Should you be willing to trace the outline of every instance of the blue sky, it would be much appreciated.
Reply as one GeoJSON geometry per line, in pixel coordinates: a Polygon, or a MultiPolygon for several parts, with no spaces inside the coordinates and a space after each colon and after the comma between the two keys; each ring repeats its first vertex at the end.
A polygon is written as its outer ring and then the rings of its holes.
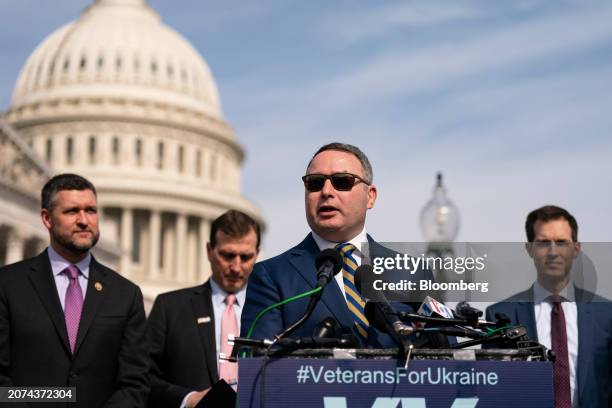
{"type": "MultiPolygon", "coordinates": [[[[523,241],[523,222],[528,211],[549,202],[564,206],[578,218],[582,241],[611,241],[612,155],[612,3],[601,1],[350,1],[254,1],[149,0],[165,22],[189,39],[209,63],[220,90],[224,113],[248,153],[243,170],[243,193],[260,206],[269,225],[264,248],[266,255],[273,255],[300,241],[307,231],[303,207],[303,189],[300,179],[310,155],[321,145],[334,140],[356,143],[371,157],[380,198],[368,217],[367,230],[380,241],[420,241],[419,212],[429,198],[437,170],[444,173],[449,194],[461,212],[460,241],[523,241]]],[[[43,8],[37,0],[0,0],[3,34],[0,38],[0,110],[8,106],[13,85],[22,64],[38,43],[55,28],[77,17],[90,0],[55,0],[43,8]]]]}

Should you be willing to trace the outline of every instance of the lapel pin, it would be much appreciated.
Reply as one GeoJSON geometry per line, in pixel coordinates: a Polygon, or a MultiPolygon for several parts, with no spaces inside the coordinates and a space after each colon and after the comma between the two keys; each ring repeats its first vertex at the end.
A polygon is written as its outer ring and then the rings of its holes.
{"type": "Polygon", "coordinates": [[[204,316],[206,317],[199,317],[197,320],[197,324],[202,324],[209,323],[211,320],[212,319],[208,316],[204,316]]]}
{"type": "Polygon", "coordinates": [[[102,291],[103,287],[103,285],[99,282],[95,282],[94,286],[95,288],[98,292],[102,291]]]}

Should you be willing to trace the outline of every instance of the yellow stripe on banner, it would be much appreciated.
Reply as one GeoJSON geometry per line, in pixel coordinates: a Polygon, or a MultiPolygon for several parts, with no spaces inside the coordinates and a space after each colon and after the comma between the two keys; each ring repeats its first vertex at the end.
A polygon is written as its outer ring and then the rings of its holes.
{"type": "Polygon", "coordinates": [[[363,327],[356,323],[355,324],[355,325],[357,329],[361,335],[362,336],[366,339],[368,338],[368,333],[363,327]]]}
{"type": "Polygon", "coordinates": [[[348,288],[345,284],[345,287],[344,287],[347,294],[352,298],[363,308],[365,307],[365,303],[358,294],[353,291],[349,286],[348,288]]]}
{"type": "Polygon", "coordinates": [[[355,316],[365,324],[363,325],[369,326],[369,323],[367,319],[352,303],[348,302],[347,303],[348,307],[355,316]]]}
{"type": "Polygon", "coordinates": [[[347,256],[345,259],[345,263],[351,268],[355,271],[356,271],[358,267],[356,263],[349,258],[347,256]]]}

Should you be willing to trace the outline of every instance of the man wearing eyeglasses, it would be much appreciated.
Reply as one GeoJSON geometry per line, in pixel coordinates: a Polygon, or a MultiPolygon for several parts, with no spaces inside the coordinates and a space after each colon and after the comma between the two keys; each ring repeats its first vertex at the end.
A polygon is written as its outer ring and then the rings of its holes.
{"type": "Polygon", "coordinates": [[[531,288],[487,309],[487,320],[492,320],[496,313],[503,313],[511,319],[512,323],[526,326],[530,339],[534,339],[555,352],[556,358],[553,368],[555,407],[609,407],[611,402],[612,376],[612,303],[574,285],[571,278],[572,265],[582,249],[578,239],[578,226],[574,217],[564,209],[550,205],[536,209],[528,215],[525,226],[528,242],[525,249],[533,260],[537,271],[537,279],[531,288]]]}
{"type": "MultiPolygon", "coordinates": [[[[314,288],[317,282],[315,260],[320,251],[329,248],[336,248],[343,256],[343,269],[325,289],[319,302],[309,319],[293,333],[292,337],[312,336],[317,324],[331,316],[339,325],[342,332],[353,334],[361,346],[390,347],[395,346],[389,336],[374,329],[365,317],[363,309],[364,304],[354,283],[354,273],[362,260],[362,244],[369,244],[370,254],[383,248],[366,233],[365,224],[367,211],[374,206],[377,196],[377,189],[373,182],[372,168],[366,155],[358,148],[352,145],[340,143],[331,143],[319,148],[309,163],[304,177],[306,218],[311,231],[301,243],[278,256],[256,264],[249,281],[245,306],[242,316],[242,334],[247,335],[257,315],[266,307],[314,288]]],[[[271,338],[296,321],[305,311],[308,299],[304,298],[284,304],[280,309],[272,310],[258,320],[252,331],[252,338],[271,338]]],[[[424,273],[419,270],[413,279],[423,278],[424,273]]]]}

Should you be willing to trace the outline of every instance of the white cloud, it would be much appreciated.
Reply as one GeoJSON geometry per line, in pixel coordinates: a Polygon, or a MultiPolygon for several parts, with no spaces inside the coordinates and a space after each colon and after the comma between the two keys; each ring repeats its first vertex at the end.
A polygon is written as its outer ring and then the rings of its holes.
{"type": "Polygon", "coordinates": [[[612,38],[612,6],[563,13],[543,20],[534,20],[514,26],[478,32],[471,41],[463,40],[424,48],[419,50],[393,51],[366,63],[351,73],[342,75],[322,85],[319,91],[333,97],[327,100],[330,106],[340,101],[360,102],[374,98],[404,95],[425,90],[431,91],[452,86],[453,82],[469,76],[539,63],[593,46],[608,43],[612,38]]]}
{"type": "MultiPolygon", "coordinates": [[[[346,113],[368,106],[375,110],[382,104],[389,103],[395,98],[409,98],[423,93],[442,92],[447,95],[452,94],[465,81],[477,82],[473,85],[478,87],[478,77],[497,78],[501,82],[508,82],[513,70],[536,67],[555,59],[562,59],[559,64],[575,60],[573,55],[591,47],[609,42],[612,38],[612,7],[598,9],[593,8],[563,13],[541,20],[534,20],[510,27],[481,32],[470,41],[439,45],[416,50],[395,50],[351,66],[335,77],[304,80],[304,86],[295,85],[290,88],[274,88],[252,89],[247,94],[242,87],[228,90],[241,96],[239,104],[252,108],[258,115],[258,123],[253,123],[256,133],[265,133],[273,135],[279,121],[289,124],[305,125],[309,129],[317,128],[318,124],[335,121],[339,114],[346,113]],[[274,120],[265,116],[273,116],[274,120]]],[[[280,134],[285,135],[290,134],[292,125],[287,128],[282,126],[280,134]]],[[[510,80],[519,85],[523,79],[510,80]]]]}
{"type": "Polygon", "coordinates": [[[409,2],[396,2],[386,3],[381,5],[377,3],[375,7],[340,13],[335,13],[322,21],[321,26],[322,35],[327,39],[331,39],[343,43],[351,43],[392,34],[399,29],[411,29],[446,23],[478,16],[481,13],[479,9],[471,5],[452,2],[413,1],[409,2]]]}

